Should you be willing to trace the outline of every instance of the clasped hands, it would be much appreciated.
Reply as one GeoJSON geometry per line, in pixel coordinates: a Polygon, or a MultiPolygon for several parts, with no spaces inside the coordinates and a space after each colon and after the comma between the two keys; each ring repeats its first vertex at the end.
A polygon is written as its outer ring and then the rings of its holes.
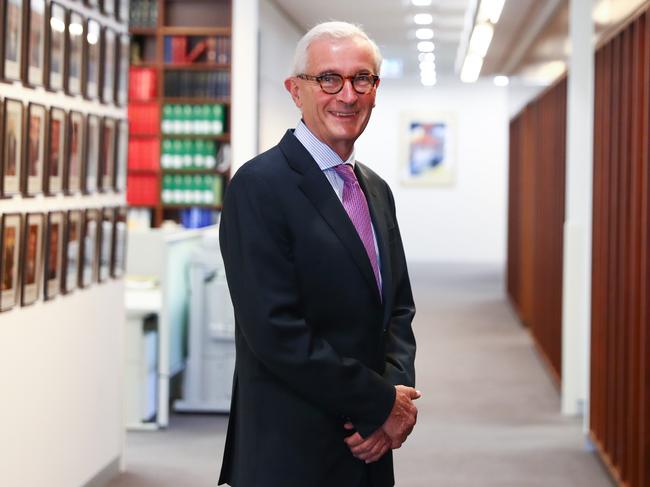
{"type": "MultiPolygon", "coordinates": [[[[368,437],[364,438],[357,432],[347,437],[345,442],[355,457],[368,463],[375,462],[380,458],[390,449],[399,449],[414,428],[417,418],[417,408],[412,402],[421,397],[421,393],[413,388],[397,384],[395,401],[391,412],[383,425],[368,437]]],[[[352,423],[348,422],[343,426],[349,430],[355,428],[352,423]]]]}

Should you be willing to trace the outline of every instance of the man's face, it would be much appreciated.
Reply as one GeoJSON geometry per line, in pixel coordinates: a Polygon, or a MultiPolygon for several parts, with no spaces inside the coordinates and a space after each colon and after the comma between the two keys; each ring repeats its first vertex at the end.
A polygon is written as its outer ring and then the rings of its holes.
{"type": "MultiPolygon", "coordinates": [[[[284,82],[296,105],[301,109],[305,124],[315,136],[332,148],[343,159],[347,159],[352,150],[355,141],[364,130],[369,120],[375,101],[377,84],[366,94],[359,94],[353,88],[350,80],[345,80],[342,90],[336,94],[328,94],[323,91],[317,82],[291,77],[284,82]]],[[[309,48],[306,75],[317,76],[328,73],[337,73],[345,77],[360,74],[375,74],[373,53],[370,45],[361,38],[334,39],[326,37],[313,41],[309,48]]]]}

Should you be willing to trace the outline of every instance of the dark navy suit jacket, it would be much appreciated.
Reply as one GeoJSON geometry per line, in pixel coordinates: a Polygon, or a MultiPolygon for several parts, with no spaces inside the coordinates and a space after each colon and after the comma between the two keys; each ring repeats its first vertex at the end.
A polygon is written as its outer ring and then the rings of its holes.
{"type": "Polygon", "coordinates": [[[394,384],[414,385],[415,341],[411,326],[415,310],[392,194],[387,184],[366,166],[356,162],[355,173],[366,196],[378,240],[383,288],[381,297],[365,249],[341,203],[322,171],[302,145],[289,130],[278,145],[248,162],[235,175],[227,188],[220,228],[220,244],[235,312],[236,326],[236,367],[230,418],[220,481],[235,487],[358,487],[364,468],[374,487],[394,486],[392,453],[369,465],[353,456],[343,439],[351,433],[342,426],[349,419],[364,438],[382,426],[391,411],[395,396],[394,384]]]}

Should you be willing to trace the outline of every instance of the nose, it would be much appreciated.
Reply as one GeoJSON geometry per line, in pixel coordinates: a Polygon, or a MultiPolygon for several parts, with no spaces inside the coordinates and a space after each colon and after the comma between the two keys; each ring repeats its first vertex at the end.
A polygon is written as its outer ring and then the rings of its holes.
{"type": "Polygon", "coordinates": [[[343,86],[341,90],[337,95],[338,100],[342,102],[347,104],[351,104],[355,102],[359,97],[358,93],[354,90],[351,79],[344,79],[343,86]]]}

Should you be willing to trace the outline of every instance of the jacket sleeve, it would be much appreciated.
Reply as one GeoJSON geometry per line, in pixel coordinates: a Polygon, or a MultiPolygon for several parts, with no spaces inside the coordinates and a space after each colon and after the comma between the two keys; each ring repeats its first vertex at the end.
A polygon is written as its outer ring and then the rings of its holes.
{"type": "Polygon", "coordinates": [[[387,331],[386,354],[386,368],[384,374],[386,380],[395,385],[400,384],[415,387],[415,368],[414,364],[416,349],[416,343],[412,328],[412,323],[415,313],[415,308],[402,241],[397,222],[394,199],[390,189],[386,184],[393,220],[395,224],[395,231],[396,235],[394,241],[396,262],[393,263],[392,269],[394,273],[393,277],[396,283],[392,309],[387,331]]]}
{"type": "Polygon", "coordinates": [[[395,390],[390,382],[357,360],[339,355],[328,342],[313,332],[302,313],[297,276],[292,258],[291,235],[279,200],[270,184],[244,166],[232,180],[227,190],[220,226],[220,243],[238,328],[254,356],[275,376],[296,393],[335,417],[349,418],[362,436],[367,436],[380,427],[390,414],[395,398],[395,390]]]}

